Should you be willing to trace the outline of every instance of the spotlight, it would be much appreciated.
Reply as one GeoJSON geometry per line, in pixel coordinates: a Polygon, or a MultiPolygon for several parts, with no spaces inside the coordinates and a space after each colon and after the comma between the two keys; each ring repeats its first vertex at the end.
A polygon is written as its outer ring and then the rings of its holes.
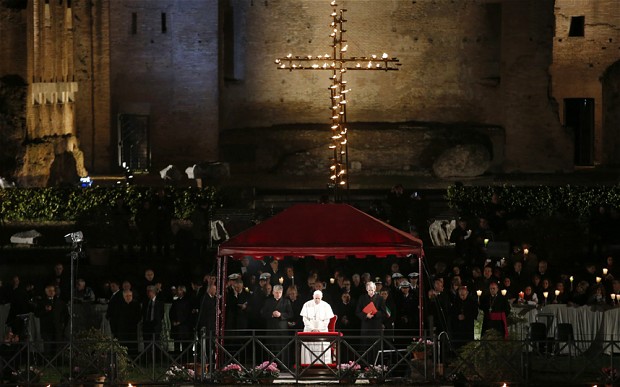
{"type": "Polygon", "coordinates": [[[79,231],[75,232],[73,232],[65,235],[64,238],[67,243],[75,244],[76,243],[80,243],[84,241],[83,232],[79,231]]]}

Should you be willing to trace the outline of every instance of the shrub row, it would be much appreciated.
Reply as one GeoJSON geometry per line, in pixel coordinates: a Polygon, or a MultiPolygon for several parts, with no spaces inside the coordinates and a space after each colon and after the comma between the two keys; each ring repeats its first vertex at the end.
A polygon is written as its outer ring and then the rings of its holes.
{"type": "MultiPolygon", "coordinates": [[[[96,213],[106,212],[114,207],[118,198],[123,198],[125,204],[134,215],[143,201],[155,196],[157,189],[135,186],[99,187],[86,188],[21,188],[0,190],[0,216],[6,221],[74,221],[96,213]]],[[[217,204],[219,199],[216,190],[212,188],[201,189],[192,187],[187,188],[165,187],[166,193],[174,203],[175,212],[174,217],[180,219],[188,219],[198,204],[204,202],[211,204],[217,204]]]]}
{"type": "Polygon", "coordinates": [[[502,204],[507,212],[526,218],[550,217],[560,215],[575,217],[581,220],[587,219],[595,208],[602,205],[612,208],[620,209],[620,186],[616,185],[612,186],[549,186],[519,187],[506,185],[499,187],[488,186],[484,187],[466,187],[462,185],[453,185],[448,188],[446,197],[451,207],[457,209],[462,216],[483,216],[491,204],[492,193],[496,192],[499,196],[502,204]]]}

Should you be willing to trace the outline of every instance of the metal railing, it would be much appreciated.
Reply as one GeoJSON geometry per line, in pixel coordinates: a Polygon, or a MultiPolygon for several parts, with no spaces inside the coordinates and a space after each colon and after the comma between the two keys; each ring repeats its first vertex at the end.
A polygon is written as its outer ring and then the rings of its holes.
{"type": "Polygon", "coordinates": [[[422,337],[433,342],[419,358],[414,358],[411,336],[399,331],[392,333],[379,332],[374,336],[360,336],[352,332],[322,338],[326,344],[321,351],[329,351],[332,361],[328,364],[319,357],[311,366],[300,366],[300,350],[309,348],[307,338],[302,338],[293,332],[253,331],[234,331],[220,338],[206,332],[192,340],[180,341],[178,351],[172,351],[169,340],[136,341],[120,343],[127,352],[118,350],[114,339],[101,343],[85,343],[74,340],[73,354],[83,357],[76,362],[85,369],[69,370],[68,354],[69,342],[46,342],[42,345],[25,342],[0,345],[1,385],[20,385],[70,383],[81,384],[94,371],[106,376],[105,384],[147,384],[178,383],[171,379],[170,371],[174,368],[193,371],[185,382],[196,384],[218,382],[222,376],[217,371],[230,364],[237,364],[247,382],[258,383],[254,368],[266,361],[276,363],[282,376],[288,378],[291,383],[309,379],[321,380],[338,379],[343,376],[337,365],[350,362],[360,365],[360,378],[364,378],[364,370],[373,365],[382,370],[378,380],[391,382],[400,381],[417,383],[435,381],[479,383],[551,384],[556,383],[603,383],[619,362],[620,342],[612,340],[598,340],[583,342],[570,339],[562,342],[553,339],[535,340],[529,338],[510,340],[494,338],[465,342],[451,341],[446,335],[422,337]]]}

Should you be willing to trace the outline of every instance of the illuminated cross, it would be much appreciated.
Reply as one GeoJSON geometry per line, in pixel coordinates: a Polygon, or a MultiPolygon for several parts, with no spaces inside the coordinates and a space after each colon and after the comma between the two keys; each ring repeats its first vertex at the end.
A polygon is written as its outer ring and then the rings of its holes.
{"type": "Polygon", "coordinates": [[[351,90],[346,88],[347,83],[344,79],[344,73],[348,70],[380,70],[384,71],[397,70],[400,65],[398,58],[389,58],[385,52],[381,56],[373,55],[366,57],[345,57],[348,46],[344,37],[343,24],[347,21],[344,17],[345,9],[337,9],[337,1],[331,1],[332,11],[331,33],[332,43],[332,54],[299,57],[289,54],[285,57],[275,59],[278,69],[292,70],[325,70],[333,72],[330,78],[332,82],[330,87],[331,113],[331,141],[329,148],[334,152],[330,159],[330,184],[334,189],[334,198],[337,202],[342,200],[342,189],[349,189],[349,180],[346,176],[348,172],[348,140],[346,123],[347,119],[346,110],[347,99],[346,94],[351,90]]]}

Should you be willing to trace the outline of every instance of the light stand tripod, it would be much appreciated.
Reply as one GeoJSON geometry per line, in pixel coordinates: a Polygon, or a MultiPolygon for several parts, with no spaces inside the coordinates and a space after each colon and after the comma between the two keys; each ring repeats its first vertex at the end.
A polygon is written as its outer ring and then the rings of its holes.
{"type": "Polygon", "coordinates": [[[69,365],[69,381],[73,381],[73,333],[74,311],[75,276],[75,265],[82,254],[82,244],[84,240],[82,231],[78,231],[65,235],[65,241],[72,244],[72,250],[70,254],[70,289],[69,312],[69,357],[68,361],[69,365]]]}

